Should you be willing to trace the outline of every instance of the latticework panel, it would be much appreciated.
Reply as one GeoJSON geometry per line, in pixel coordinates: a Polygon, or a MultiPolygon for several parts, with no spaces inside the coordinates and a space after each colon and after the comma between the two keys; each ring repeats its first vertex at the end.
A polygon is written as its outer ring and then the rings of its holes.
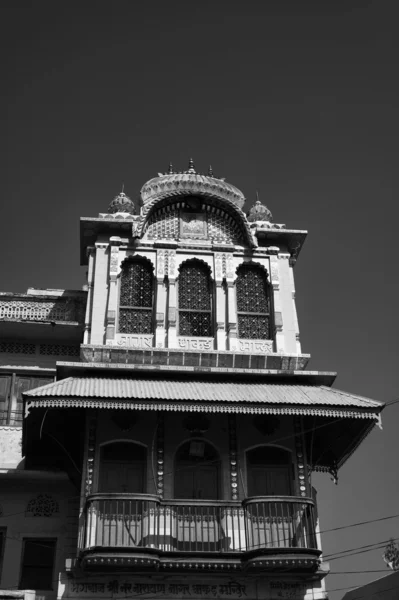
{"type": "Polygon", "coordinates": [[[72,346],[60,344],[40,344],[40,354],[44,355],[70,356],[77,357],[80,355],[80,346],[72,346]]]}
{"type": "Polygon", "coordinates": [[[35,354],[36,350],[36,345],[33,343],[16,342],[8,341],[0,342],[0,353],[4,353],[27,354],[35,354]]]}
{"type": "Polygon", "coordinates": [[[238,311],[260,313],[269,313],[268,296],[266,286],[266,279],[264,274],[258,267],[241,267],[238,273],[236,288],[237,290],[237,307],[238,311]]]}
{"type": "Polygon", "coordinates": [[[211,298],[209,280],[209,273],[206,266],[189,264],[191,265],[184,265],[181,269],[179,280],[179,308],[182,309],[211,311],[211,298]]]}
{"type": "Polygon", "coordinates": [[[79,298],[69,298],[65,299],[58,299],[54,301],[18,300],[0,300],[0,319],[5,319],[29,321],[61,321],[66,322],[77,321],[81,322],[84,316],[84,302],[86,301],[79,298]]]}
{"type": "Polygon", "coordinates": [[[241,266],[238,272],[236,287],[238,322],[238,332],[239,338],[248,339],[270,339],[270,305],[268,293],[268,286],[266,276],[262,269],[256,266],[250,265],[241,266]]]}
{"type": "Polygon", "coordinates": [[[179,311],[179,334],[182,335],[193,336],[208,337],[212,336],[212,332],[211,313],[203,312],[179,311]]]}
{"type": "Polygon", "coordinates": [[[223,241],[227,243],[243,243],[242,236],[240,229],[236,222],[226,214],[222,214],[208,213],[208,235],[210,238],[223,241]]]}
{"type": "Polygon", "coordinates": [[[211,297],[211,292],[209,271],[206,265],[189,263],[182,266],[180,273],[178,285],[179,292],[178,296],[179,302],[179,334],[183,335],[207,337],[212,336],[211,297]]]}
{"type": "Polygon", "coordinates": [[[243,315],[238,314],[238,330],[239,338],[250,339],[269,339],[270,335],[269,316],[250,314],[243,315]]]}
{"type": "Polygon", "coordinates": [[[152,295],[153,297],[152,284],[153,276],[151,266],[138,262],[131,262],[124,266],[121,279],[120,300],[120,305],[126,307],[136,307],[147,308],[152,307],[152,295]]]}
{"type": "Polygon", "coordinates": [[[121,308],[119,312],[119,332],[126,334],[152,334],[152,309],[145,310],[125,308],[121,308]]]}
{"type": "Polygon", "coordinates": [[[179,235],[179,214],[177,210],[173,210],[169,212],[157,213],[152,217],[147,229],[147,237],[150,239],[177,239],[179,235]]]}
{"type": "Polygon", "coordinates": [[[127,334],[148,334],[152,333],[153,276],[152,265],[140,261],[125,263],[122,272],[120,294],[119,327],[119,332],[127,334]]]}

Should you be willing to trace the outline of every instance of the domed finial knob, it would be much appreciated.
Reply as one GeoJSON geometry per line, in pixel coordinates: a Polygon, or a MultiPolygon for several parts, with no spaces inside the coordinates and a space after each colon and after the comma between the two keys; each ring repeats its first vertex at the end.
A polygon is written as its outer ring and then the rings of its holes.
{"type": "Polygon", "coordinates": [[[262,204],[259,198],[258,192],[256,190],[256,195],[257,199],[247,215],[248,222],[264,221],[269,222],[273,222],[272,214],[266,206],[262,204]]]}
{"type": "Polygon", "coordinates": [[[193,174],[195,174],[196,173],[193,160],[191,157],[189,160],[189,167],[187,172],[193,174]]]}
{"type": "Polygon", "coordinates": [[[173,168],[172,162],[169,163],[168,174],[172,174],[174,173],[173,168]]]}
{"type": "Polygon", "coordinates": [[[113,214],[120,212],[125,213],[135,214],[136,210],[134,202],[124,193],[124,184],[122,184],[122,190],[111,202],[108,209],[108,213],[113,214]]]}
{"type": "Polygon", "coordinates": [[[209,165],[208,172],[208,176],[213,177],[213,170],[211,165],[209,165]]]}

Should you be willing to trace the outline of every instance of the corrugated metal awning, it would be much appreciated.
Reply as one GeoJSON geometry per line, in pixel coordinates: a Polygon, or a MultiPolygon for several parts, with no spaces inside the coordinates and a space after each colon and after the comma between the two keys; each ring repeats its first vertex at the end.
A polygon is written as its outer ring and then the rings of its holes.
{"type": "Polygon", "coordinates": [[[264,379],[251,378],[247,381],[223,381],[195,379],[133,378],[70,377],[30,391],[25,394],[27,412],[34,407],[69,407],[148,410],[159,410],[193,412],[221,412],[263,414],[294,414],[377,419],[383,407],[382,403],[366,398],[323,386],[309,385],[266,383],[264,379]]]}

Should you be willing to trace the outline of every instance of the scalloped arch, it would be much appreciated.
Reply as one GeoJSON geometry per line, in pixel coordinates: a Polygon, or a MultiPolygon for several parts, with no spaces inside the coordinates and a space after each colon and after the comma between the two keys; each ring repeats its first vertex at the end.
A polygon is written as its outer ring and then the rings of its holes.
{"type": "Polygon", "coordinates": [[[235,271],[236,275],[237,275],[240,268],[247,267],[247,266],[251,267],[255,267],[259,268],[264,271],[265,275],[270,284],[270,274],[268,270],[265,265],[255,260],[251,259],[251,260],[242,262],[237,266],[235,271]]]}
{"type": "Polygon", "coordinates": [[[154,273],[155,269],[155,266],[152,260],[146,256],[145,256],[141,254],[136,254],[132,255],[129,255],[124,258],[120,265],[120,271],[119,276],[122,272],[124,267],[125,266],[130,263],[135,262],[143,262],[144,264],[148,264],[151,268],[154,273]]]}
{"type": "Polygon", "coordinates": [[[209,272],[209,276],[212,280],[213,279],[212,274],[212,269],[209,264],[205,261],[199,258],[195,257],[190,257],[192,258],[188,258],[179,264],[178,271],[180,275],[181,268],[188,263],[198,263],[205,266],[209,272]]]}

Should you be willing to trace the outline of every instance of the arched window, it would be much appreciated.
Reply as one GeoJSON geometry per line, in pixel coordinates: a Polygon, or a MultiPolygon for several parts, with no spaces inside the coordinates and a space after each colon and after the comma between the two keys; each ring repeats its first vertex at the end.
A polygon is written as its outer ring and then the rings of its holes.
{"type": "Polygon", "coordinates": [[[209,337],[213,335],[212,330],[212,294],[211,281],[209,267],[200,261],[194,260],[185,262],[181,267],[178,283],[179,323],[179,335],[186,336],[200,336],[209,337]]]}
{"type": "Polygon", "coordinates": [[[248,339],[271,339],[272,337],[270,314],[270,303],[268,285],[266,273],[262,268],[255,265],[243,265],[238,268],[236,284],[237,308],[238,332],[238,337],[248,339]]]}
{"type": "Polygon", "coordinates": [[[176,453],[175,464],[175,476],[174,478],[175,498],[196,499],[210,499],[214,500],[219,498],[220,476],[220,459],[218,453],[211,445],[203,440],[192,439],[181,446],[176,453]]]}
{"type": "Polygon", "coordinates": [[[248,451],[246,456],[247,460],[247,478],[248,496],[273,496],[277,495],[286,496],[291,495],[292,469],[291,453],[284,449],[272,446],[260,446],[248,451]]]}
{"type": "Polygon", "coordinates": [[[151,334],[153,330],[153,268],[150,262],[142,260],[126,261],[122,268],[120,291],[119,324],[119,333],[130,334],[151,334]]]}
{"type": "Polygon", "coordinates": [[[112,442],[101,447],[100,464],[99,491],[109,493],[113,492],[118,493],[145,493],[146,489],[146,448],[139,444],[131,442],[112,442]]]}

